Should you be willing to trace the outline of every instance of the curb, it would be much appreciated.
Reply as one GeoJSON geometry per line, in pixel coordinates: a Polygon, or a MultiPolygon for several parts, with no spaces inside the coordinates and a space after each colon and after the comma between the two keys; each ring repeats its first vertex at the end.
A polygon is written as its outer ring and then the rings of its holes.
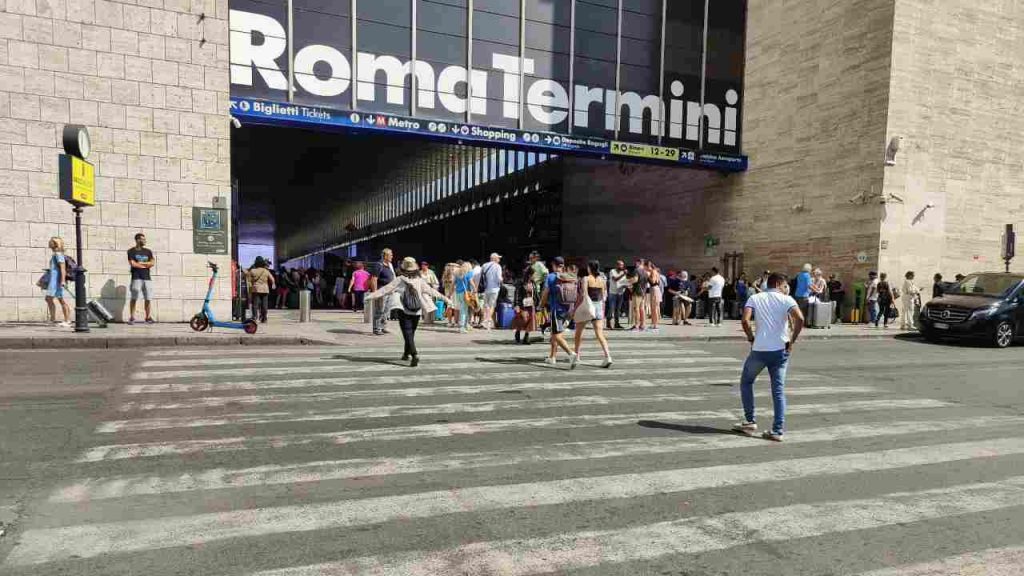
{"type": "Polygon", "coordinates": [[[83,337],[56,337],[0,338],[0,350],[85,349],[122,349],[191,346],[212,346],[216,347],[239,346],[299,346],[304,345],[327,346],[337,346],[338,342],[302,337],[265,337],[215,336],[211,337],[195,336],[177,336],[136,338],[132,337],[102,337],[96,338],[85,336],[83,337]]]}

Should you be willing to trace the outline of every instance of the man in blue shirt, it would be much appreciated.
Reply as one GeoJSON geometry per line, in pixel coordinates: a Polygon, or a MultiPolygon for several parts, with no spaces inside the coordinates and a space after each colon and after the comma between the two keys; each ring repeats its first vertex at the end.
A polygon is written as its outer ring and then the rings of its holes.
{"type": "Polygon", "coordinates": [[[802,270],[796,277],[795,289],[793,295],[797,303],[802,314],[806,318],[808,314],[809,301],[812,265],[809,263],[805,263],[802,270]]]}
{"type": "Polygon", "coordinates": [[[559,283],[568,279],[560,280],[559,276],[564,272],[565,264],[563,257],[555,257],[552,262],[551,272],[546,277],[540,303],[549,309],[552,334],[550,342],[550,348],[549,357],[544,361],[548,364],[555,364],[558,347],[563,350],[570,356],[570,369],[575,368],[577,361],[577,356],[570,349],[564,338],[564,334],[567,324],[568,307],[574,303],[562,302],[560,296],[559,283]]]}

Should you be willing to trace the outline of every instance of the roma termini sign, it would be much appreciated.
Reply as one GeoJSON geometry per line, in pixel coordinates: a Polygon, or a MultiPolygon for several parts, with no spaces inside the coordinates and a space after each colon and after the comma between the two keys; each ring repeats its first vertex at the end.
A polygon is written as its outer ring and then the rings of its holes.
{"type": "Polygon", "coordinates": [[[605,144],[606,153],[670,162],[693,160],[705,155],[733,159],[732,170],[746,167],[740,151],[745,0],[473,0],[471,8],[466,0],[293,0],[291,5],[235,0],[230,11],[231,84],[236,105],[244,100],[277,103],[283,106],[259,108],[286,112],[286,106],[299,106],[290,121],[324,124],[323,114],[346,112],[401,118],[391,121],[431,123],[458,127],[456,134],[435,132],[434,136],[460,137],[462,130],[503,129],[516,146],[540,145],[553,134],[605,144]]]}

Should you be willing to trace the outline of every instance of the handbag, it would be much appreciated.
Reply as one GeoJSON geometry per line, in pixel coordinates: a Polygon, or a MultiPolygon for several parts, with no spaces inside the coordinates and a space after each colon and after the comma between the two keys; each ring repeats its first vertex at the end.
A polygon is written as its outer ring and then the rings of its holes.
{"type": "Polygon", "coordinates": [[[595,317],[595,310],[593,302],[589,298],[584,297],[582,302],[576,308],[573,315],[573,320],[580,323],[592,321],[595,317]]]}
{"type": "Polygon", "coordinates": [[[466,291],[464,295],[468,310],[475,311],[479,309],[479,299],[477,294],[471,291],[466,291]]]}

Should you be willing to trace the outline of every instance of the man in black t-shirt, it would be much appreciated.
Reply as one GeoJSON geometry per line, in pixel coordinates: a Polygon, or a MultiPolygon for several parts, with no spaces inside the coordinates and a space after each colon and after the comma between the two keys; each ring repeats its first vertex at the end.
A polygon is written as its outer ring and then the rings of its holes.
{"type": "Polygon", "coordinates": [[[151,269],[155,264],[155,257],[152,251],[145,247],[146,241],[145,235],[141,232],[135,235],[136,246],[127,251],[127,255],[130,266],[131,281],[130,290],[130,315],[128,323],[133,325],[135,318],[136,303],[141,291],[143,296],[146,319],[146,323],[154,323],[151,313],[151,301],[153,290],[151,275],[151,269]]]}
{"type": "MultiPolygon", "coordinates": [[[[370,288],[371,292],[382,288],[395,280],[395,272],[392,264],[393,256],[392,249],[386,248],[381,252],[381,261],[374,267],[370,281],[371,285],[370,288]]],[[[390,310],[387,309],[387,298],[374,302],[373,327],[373,334],[378,335],[389,333],[386,327],[387,319],[390,310]]]]}

